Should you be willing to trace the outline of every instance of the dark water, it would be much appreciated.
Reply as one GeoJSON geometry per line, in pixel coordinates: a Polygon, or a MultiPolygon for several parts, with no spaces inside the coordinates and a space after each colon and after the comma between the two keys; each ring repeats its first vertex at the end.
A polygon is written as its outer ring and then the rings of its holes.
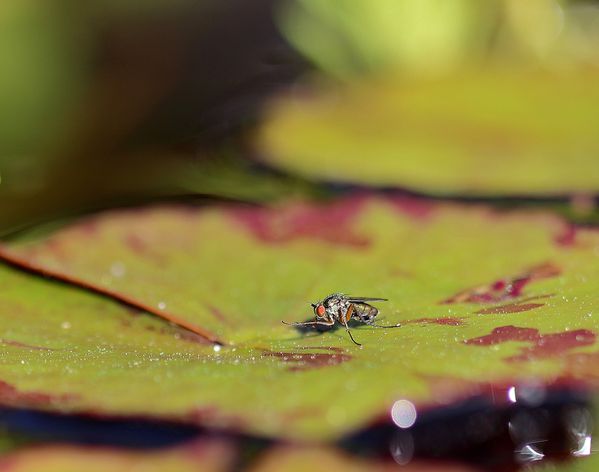
{"type": "MultiPolygon", "coordinates": [[[[412,419],[395,414],[344,438],[333,446],[360,457],[395,461],[399,467],[421,459],[438,461],[440,467],[447,462],[462,462],[485,470],[502,471],[518,470],[532,463],[569,460],[590,454],[593,416],[590,394],[582,389],[566,385],[547,388],[529,385],[494,388],[487,393],[446,406],[417,412],[412,419]]],[[[44,441],[113,446],[136,449],[151,449],[178,445],[197,438],[219,437],[235,441],[243,451],[251,451],[244,460],[250,462],[277,442],[263,438],[239,435],[224,431],[207,430],[188,425],[131,418],[105,418],[80,415],[63,415],[23,409],[4,408],[0,410],[0,427],[11,433],[30,438],[33,442],[44,441]]]]}

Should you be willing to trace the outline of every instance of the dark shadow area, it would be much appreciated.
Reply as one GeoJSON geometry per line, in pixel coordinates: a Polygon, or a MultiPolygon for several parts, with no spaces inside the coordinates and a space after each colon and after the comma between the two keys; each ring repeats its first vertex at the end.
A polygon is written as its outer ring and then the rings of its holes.
{"type": "MultiPolygon", "coordinates": [[[[347,436],[333,446],[360,457],[393,460],[401,465],[417,460],[458,461],[493,471],[508,471],[519,470],[531,463],[546,460],[561,461],[590,454],[590,445],[592,430],[592,411],[590,395],[587,391],[568,386],[545,387],[490,387],[488,392],[446,406],[420,410],[414,424],[404,429],[397,426],[397,421],[392,412],[370,426],[347,436]]],[[[69,442],[78,444],[112,446],[135,449],[148,449],[173,446],[198,438],[224,438],[236,441],[240,448],[244,463],[251,463],[276,441],[264,438],[206,429],[174,422],[154,421],[135,418],[105,418],[83,415],[67,415],[15,408],[2,408],[0,412],[0,427],[11,433],[21,435],[33,441],[69,442]]]]}
{"type": "Polygon", "coordinates": [[[564,387],[528,389],[527,398],[512,403],[508,398],[513,387],[493,389],[488,393],[466,399],[443,408],[436,408],[420,412],[413,426],[403,429],[392,422],[387,421],[350,435],[341,441],[341,447],[351,452],[366,456],[385,457],[391,454],[397,463],[406,464],[415,459],[421,459],[465,462],[485,470],[502,471],[518,470],[534,462],[545,460],[559,461],[590,454],[590,439],[592,431],[592,407],[589,393],[576,388],[564,387]]]}
{"type": "Polygon", "coordinates": [[[27,437],[35,441],[70,442],[78,444],[115,446],[138,449],[145,449],[175,445],[191,439],[202,433],[201,429],[197,427],[175,423],[151,421],[139,419],[107,419],[81,415],[65,415],[25,409],[2,408],[0,412],[0,425],[7,430],[27,437]]]}

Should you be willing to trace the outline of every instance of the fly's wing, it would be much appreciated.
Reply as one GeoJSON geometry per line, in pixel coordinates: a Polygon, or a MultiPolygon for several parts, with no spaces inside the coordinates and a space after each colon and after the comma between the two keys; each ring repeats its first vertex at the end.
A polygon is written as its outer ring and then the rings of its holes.
{"type": "Polygon", "coordinates": [[[389,300],[384,298],[368,297],[362,297],[346,296],[347,300],[352,303],[359,303],[371,301],[387,301],[389,300]]]}
{"type": "MultiPolygon", "coordinates": [[[[373,320],[378,314],[379,310],[375,307],[367,303],[359,302],[352,302],[354,308],[353,312],[352,317],[364,322],[368,322],[373,320]]],[[[379,300],[383,301],[380,299],[375,299],[379,300]]]]}

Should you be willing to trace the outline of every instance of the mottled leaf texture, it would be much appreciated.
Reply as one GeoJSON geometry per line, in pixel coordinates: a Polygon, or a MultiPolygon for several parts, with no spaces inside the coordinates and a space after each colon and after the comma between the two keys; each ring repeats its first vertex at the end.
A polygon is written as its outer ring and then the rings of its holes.
{"type": "MultiPolygon", "coordinates": [[[[399,398],[415,404],[417,411],[488,391],[505,392],[510,385],[599,384],[599,368],[596,335],[598,327],[599,233],[592,229],[574,228],[554,216],[537,212],[498,212],[483,206],[432,203],[415,199],[356,196],[320,205],[296,202],[270,208],[229,205],[195,208],[169,206],[107,212],[75,223],[41,239],[30,238],[4,246],[1,253],[15,264],[60,276],[67,284],[6,267],[0,268],[0,330],[3,353],[0,365],[0,404],[63,412],[168,419],[261,435],[310,440],[331,439],[390,416],[392,407],[399,398]],[[353,344],[343,329],[299,331],[280,322],[313,319],[310,303],[338,290],[352,295],[389,298],[377,304],[380,324],[403,323],[401,328],[383,329],[354,325],[353,334],[362,347],[353,344]],[[196,328],[198,335],[134,307],[145,307],[196,328]],[[92,294],[71,284],[77,281],[106,295],[92,294]],[[222,346],[209,342],[203,332],[222,341],[222,346]],[[127,306],[109,299],[107,294],[129,302],[127,306]]],[[[507,395],[497,393],[497,401],[507,401],[507,395]]]]}

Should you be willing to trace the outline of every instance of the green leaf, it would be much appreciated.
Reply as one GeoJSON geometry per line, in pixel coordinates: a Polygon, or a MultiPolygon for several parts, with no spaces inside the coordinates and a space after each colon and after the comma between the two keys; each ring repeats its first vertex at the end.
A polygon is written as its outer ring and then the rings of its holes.
{"type": "Polygon", "coordinates": [[[476,196],[592,194],[599,191],[599,171],[596,158],[599,152],[599,138],[594,124],[599,121],[599,95],[596,70],[575,74],[514,70],[494,68],[486,71],[476,70],[465,71],[441,78],[415,80],[390,78],[332,90],[309,97],[304,95],[281,100],[274,105],[258,139],[258,147],[264,160],[275,167],[315,179],[381,186],[401,187],[436,195],[472,195],[476,196]]]}
{"type": "Polygon", "coordinates": [[[157,318],[138,316],[131,309],[75,289],[3,268],[0,272],[3,302],[0,308],[0,325],[5,353],[0,368],[0,403],[69,412],[166,418],[256,434],[313,440],[337,437],[389,414],[396,399],[407,399],[419,408],[448,404],[452,400],[521,382],[592,381],[598,377],[596,348],[599,235],[595,230],[572,228],[557,217],[537,212],[496,212],[484,207],[433,204],[418,200],[361,196],[339,200],[326,205],[290,204],[281,207],[215,206],[202,209],[170,206],[110,212],[81,221],[44,239],[14,242],[1,253],[15,264],[45,272],[170,316],[214,334],[227,345],[216,347],[157,318]],[[335,291],[390,299],[375,305],[382,310],[377,320],[383,324],[403,323],[400,329],[377,329],[366,326],[351,327],[362,348],[353,344],[343,330],[302,333],[280,323],[313,318],[310,304],[335,291]]]}
{"type": "Polygon", "coordinates": [[[282,5],[277,20],[284,34],[296,48],[330,75],[341,78],[365,72],[379,72],[386,69],[401,68],[410,72],[427,72],[443,70],[481,56],[491,43],[490,38],[497,27],[497,17],[501,14],[496,1],[481,3],[474,0],[460,0],[449,3],[436,0],[381,0],[374,2],[359,0],[341,5],[335,5],[314,0],[299,0],[282,5]]]}

